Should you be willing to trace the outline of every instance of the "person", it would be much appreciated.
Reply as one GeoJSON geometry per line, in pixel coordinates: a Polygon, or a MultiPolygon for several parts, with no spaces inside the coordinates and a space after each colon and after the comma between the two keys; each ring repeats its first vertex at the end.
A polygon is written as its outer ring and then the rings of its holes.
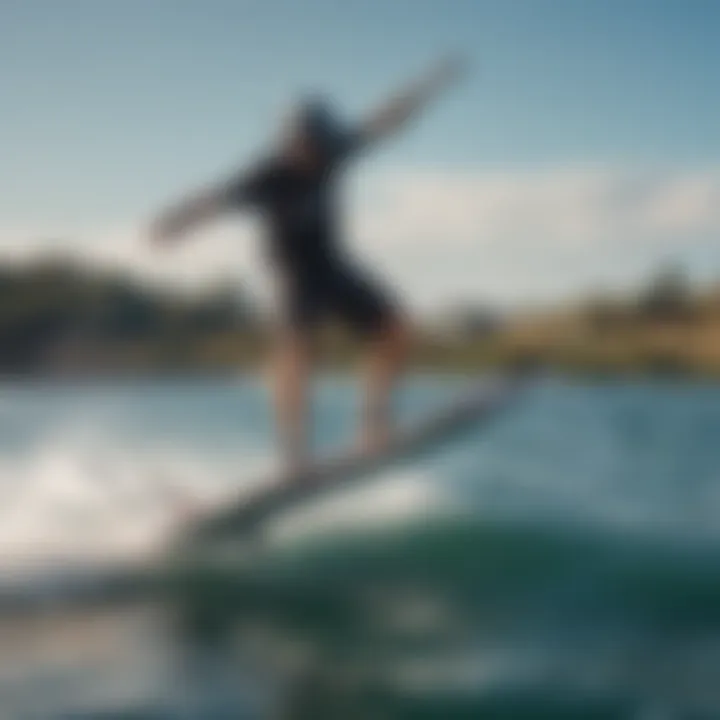
{"type": "Polygon", "coordinates": [[[307,416],[309,387],[313,361],[313,329],[328,315],[336,316],[366,341],[368,359],[365,385],[361,443],[368,449],[379,449],[387,442],[392,429],[391,404],[393,390],[406,362],[411,336],[409,323],[399,303],[382,287],[348,259],[341,245],[332,197],[340,172],[350,160],[406,125],[439,92],[459,76],[463,66],[458,58],[446,58],[352,130],[339,122],[330,104],[318,98],[303,102],[289,118],[279,147],[250,169],[199,192],[166,209],[152,222],[151,235],[156,243],[165,244],[228,211],[249,208],[257,209],[267,223],[270,262],[281,289],[282,317],[273,366],[275,407],[282,451],[291,468],[304,469],[309,463],[307,416]]]}

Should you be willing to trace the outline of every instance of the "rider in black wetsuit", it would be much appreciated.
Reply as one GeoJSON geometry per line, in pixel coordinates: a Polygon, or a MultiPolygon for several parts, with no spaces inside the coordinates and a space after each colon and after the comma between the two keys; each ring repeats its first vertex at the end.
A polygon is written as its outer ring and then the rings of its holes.
{"type": "Polygon", "coordinates": [[[187,200],[163,213],[152,226],[155,242],[165,242],[231,209],[254,208],[265,218],[269,256],[283,287],[283,324],[277,356],[275,391],[281,437],[288,461],[295,466],[306,463],[307,441],[306,413],[308,381],[312,365],[311,329],[327,315],[335,315],[372,342],[368,381],[365,394],[364,443],[368,448],[383,445],[390,431],[390,394],[404,362],[409,332],[397,304],[346,258],[338,236],[332,195],[337,176],[353,156],[405,124],[423,105],[458,74],[459,63],[447,60],[353,131],[341,127],[328,106],[317,101],[303,105],[292,121],[280,149],[251,169],[187,200]]]}
{"type": "Polygon", "coordinates": [[[288,144],[284,150],[230,181],[225,189],[225,203],[229,208],[255,207],[266,221],[268,255],[272,265],[280,274],[286,292],[283,307],[286,322],[295,330],[308,330],[327,315],[337,316],[358,332],[372,335],[395,311],[378,287],[374,287],[347,258],[341,243],[334,202],[335,180],[354,153],[359,151],[363,141],[358,134],[340,131],[326,105],[314,102],[303,105],[293,122],[288,144]],[[302,158],[303,141],[307,137],[320,152],[312,157],[302,158]]]}

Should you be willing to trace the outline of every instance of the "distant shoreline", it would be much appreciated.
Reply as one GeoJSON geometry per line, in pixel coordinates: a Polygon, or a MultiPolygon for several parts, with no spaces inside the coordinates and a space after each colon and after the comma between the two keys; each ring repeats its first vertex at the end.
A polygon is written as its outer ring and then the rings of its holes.
{"type": "MultiPolygon", "coordinates": [[[[192,296],[146,287],[125,276],[91,272],[70,263],[48,261],[21,268],[0,266],[0,378],[18,382],[25,379],[64,382],[189,378],[234,378],[258,373],[272,345],[272,325],[236,287],[218,287],[207,294],[192,296]]],[[[475,305],[441,309],[430,317],[417,318],[411,370],[468,376],[509,367],[539,367],[574,378],[645,378],[720,379],[720,284],[695,287],[679,268],[670,267],[661,271],[635,292],[623,297],[610,296],[581,299],[553,309],[537,308],[510,314],[475,305]]],[[[321,337],[323,368],[350,368],[358,357],[358,342],[332,325],[321,337]]]]}
{"type": "MultiPolygon", "coordinates": [[[[264,375],[261,367],[240,365],[234,368],[222,369],[203,368],[124,370],[93,370],[69,372],[45,372],[39,371],[17,372],[0,372],[0,384],[28,385],[35,384],[59,386],[141,383],[181,383],[186,382],[197,383],[256,379],[264,375]]],[[[599,382],[657,381],[708,384],[720,384],[720,372],[645,368],[587,368],[539,363],[538,367],[550,377],[599,382]]],[[[471,365],[459,363],[430,365],[425,364],[409,365],[408,376],[424,376],[464,378],[512,370],[511,365],[471,365]]],[[[344,365],[324,365],[317,372],[318,377],[337,376],[343,378],[361,378],[361,370],[344,365]]]]}

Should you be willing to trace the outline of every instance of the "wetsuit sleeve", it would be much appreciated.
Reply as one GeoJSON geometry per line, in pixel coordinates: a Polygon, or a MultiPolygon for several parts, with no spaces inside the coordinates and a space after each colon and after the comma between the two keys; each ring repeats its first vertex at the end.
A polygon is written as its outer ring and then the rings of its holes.
{"type": "Polygon", "coordinates": [[[234,176],[224,183],[220,189],[225,206],[235,209],[243,208],[261,203],[272,191],[273,183],[273,173],[269,167],[262,165],[234,176]]]}

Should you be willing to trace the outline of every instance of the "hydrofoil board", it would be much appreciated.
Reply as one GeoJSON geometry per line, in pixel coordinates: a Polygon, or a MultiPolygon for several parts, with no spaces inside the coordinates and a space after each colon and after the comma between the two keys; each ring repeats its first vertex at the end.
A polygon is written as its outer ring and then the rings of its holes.
{"type": "Polygon", "coordinates": [[[213,511],[204,513],[190,523],[184,540],[192,542],[220,539],[230,535],[242,535],[278,513],[331,490],[344,487],[404,461],[417,460],[423,455],[494,418],[515,398],[526,381],[513,377],[484,382],[472,387],[444,407],[420,421],[398,431],[386,445],[374,452],[355,450],[321,460],[301,471],[288,470],[262,484],[261,489],[213,511]]]}

